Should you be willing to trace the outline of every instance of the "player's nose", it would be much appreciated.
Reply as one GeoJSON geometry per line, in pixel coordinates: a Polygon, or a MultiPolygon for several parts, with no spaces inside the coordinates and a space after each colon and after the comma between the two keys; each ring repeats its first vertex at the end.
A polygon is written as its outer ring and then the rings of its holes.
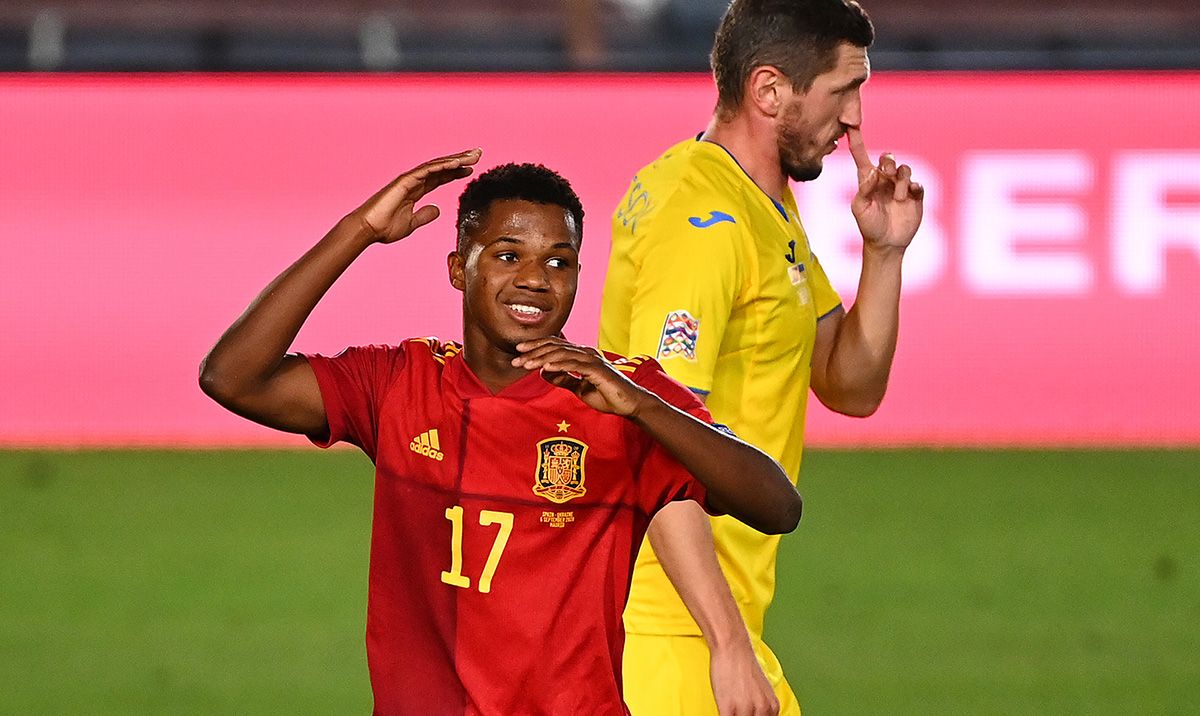
{"type": "Polygon", "coordinates": [[[520,264],[514,278],[514,284],[519,287],[531,290],[546,290],[550,284],[545,265],[538,261],[525,261],[520,264]]]}
{"type": "Polygon", "coordinates": [[[860,93],[856,90],[848,95],[841,108],[839,120],[843,126],[856,128],[861,126],[862,120],[862,106],[860,93]]]}

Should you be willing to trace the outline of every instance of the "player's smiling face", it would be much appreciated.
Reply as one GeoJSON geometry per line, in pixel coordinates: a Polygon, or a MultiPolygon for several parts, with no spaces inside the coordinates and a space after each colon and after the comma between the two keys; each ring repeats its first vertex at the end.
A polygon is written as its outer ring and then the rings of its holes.
{"type": "Polygon", "coordinates": [[[781,165],[786,175],[796,181],[809,181],[818,177],[823,167],[823,158],[837,149],[837,140],[843,136],[848,128],[860,126],[862,120],[860,87],[869,78],[869,61],[865,48],[842,42],[835,50],[835,63],[833,69],[817,76],[806,93],[791,92],[780,114],[777,129],[781,165]]]}
{"type": "Polygon", "coordinates": [[[495,349],[515,356],[517,343],[560,333],[569,316],[576,294],[579,269],[579,233],[571,214],[562,206],[512,199],[494,201],[468,243],[465,255],[455,252],[448,257],[452,285],[464,292],[464,341],[468,351],[495,349]]]}

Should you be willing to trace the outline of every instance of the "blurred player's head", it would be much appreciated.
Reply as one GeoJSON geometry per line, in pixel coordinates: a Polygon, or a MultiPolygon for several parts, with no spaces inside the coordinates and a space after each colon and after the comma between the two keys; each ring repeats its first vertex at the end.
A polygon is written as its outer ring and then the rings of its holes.
{"type": "Polygon", "coordinates": [[[874,29],[864,10],[853,0],[733,0],[720,25],[710,58],[718,91],[717,118],[727,120],[750,106],[772,119],[778,141],[781,167],[786,175],[799,182],[814,179],[821,172],[823,157],[832,151],[847,128],[861,123],[860,85],[868,78],[869,66],[865,50],[874,41],[874,29]]]}
{"type": "Polygon", "coordinates": [[[448,257],[451,284],[464,292],[464,340],[481,339],[507,352],[515,352],[516,343],[559,334],[571,311],[577,288],[584,210],[578,197],[565,179],[545,166],[529,164],[507,164],[489,170],[472,180],[461,195],[457,220],[457,247],[448,257]]]}

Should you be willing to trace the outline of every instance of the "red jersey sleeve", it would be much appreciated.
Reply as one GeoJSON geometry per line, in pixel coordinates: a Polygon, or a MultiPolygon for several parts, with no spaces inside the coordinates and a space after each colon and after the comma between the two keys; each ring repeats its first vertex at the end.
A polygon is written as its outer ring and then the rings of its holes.
{"type": "MultiPolygon", "coordinates": [[[[653,442],[639,470],[638,477],[643,505],[651,513],[672,501],[691,499],[696,501],[710,514],[722,514],[708,504],[706,488],[659,444],[653,442]]],[[[630,376],[635,383],[653,392],[669,404],[708,424],[724,429],[715,424],[711,415],[705,406],[689,388],[669,377],[655,360],[646,358],[630,376]]]]}
{"type": "Polygon", "coordinates": [[[403,369],[405,362],[404,346],[367,346],[348,348],[333,357],[318,355],[305,355],[318,381],[329,427],[329,436],[310,436],[310,440],[320,447],[327,447],[339,441],[346,441],[359,447],[374,460],[377,446],[379,412],[396,375],[403,369]]]}

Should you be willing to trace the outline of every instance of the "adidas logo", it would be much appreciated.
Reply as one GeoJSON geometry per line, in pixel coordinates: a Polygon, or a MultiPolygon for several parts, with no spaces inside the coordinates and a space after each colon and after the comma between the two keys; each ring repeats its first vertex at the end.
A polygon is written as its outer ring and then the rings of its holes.
{"type": "Polygon", "coordinates": [[[444,455],[440,450],[440,443],[437,429],[431,429],[420,434],[411,441],[409,446],[412,451],[420,455],[439,461],[444,460],[444,455]]]}

